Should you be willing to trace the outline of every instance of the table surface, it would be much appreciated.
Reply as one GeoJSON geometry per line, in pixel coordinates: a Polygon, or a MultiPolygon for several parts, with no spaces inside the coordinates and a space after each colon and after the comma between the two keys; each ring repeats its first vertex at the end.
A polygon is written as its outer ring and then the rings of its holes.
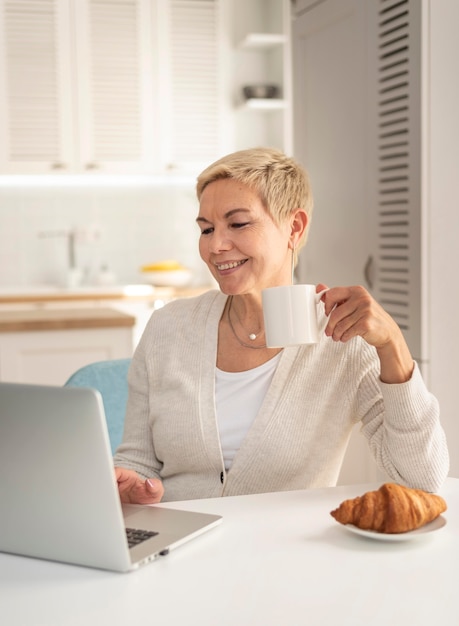
{"type": "Polygon", "coordinates": [[[401,542],[376,541],[355,535],[332,519],[329,513],[344,499],[357,496],[378,485],[356,485],[324,489],[169,503],[168,507],[222,514],[223,520],[219,526],[135,572],[120,574],[4,554],[0,554],[0,620],[6,626],[134,625],[153,624],[199,626],[317,626],[325,625],[366,626],[432,625],[451,626],[459,624],[459,611],[457,605],[459,545],[459,479],[449,478],[440,492],[447,501],[446,526],[417,540],[401,542]]]}

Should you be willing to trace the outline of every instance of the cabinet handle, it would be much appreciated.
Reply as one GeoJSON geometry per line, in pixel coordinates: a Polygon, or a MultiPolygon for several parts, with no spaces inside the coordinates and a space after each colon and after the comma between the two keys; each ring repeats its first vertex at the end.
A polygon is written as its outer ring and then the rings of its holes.
{"type": "Polygon", "coordinates": [[[64,163],[60,162],[55,162],[51,164],[51,169],[56,170],[65,169],[66,167],[64,163]]]}
{"type": "Polygon", "coordinates": [[[367,285],[369,289],[373,289],[374,283],[374,260],[372,255],[369,255],[365,264],[364,269],[364,277],[367,285]]]}
{"type": "Polygon", "coordinates": [[[100,166],[96,163],[92,162],[91,163],[87,163],[85,167],[86,167],[86,170],[92,170],[100,168],[98,167],[100,166]]]}

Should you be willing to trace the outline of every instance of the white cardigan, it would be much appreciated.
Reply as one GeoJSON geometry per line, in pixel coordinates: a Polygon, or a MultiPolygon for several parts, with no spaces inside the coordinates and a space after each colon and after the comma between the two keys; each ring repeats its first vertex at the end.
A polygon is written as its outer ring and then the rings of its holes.
{"type": "MultiPolygon", "coordinates": [[[[395,481],[429,491],[437,491],[448,473],[449,460],[444,433],[440,425],[438,401],[426,388],[416,364],[411,380],[402,384],[383,384],[379,378],[379,362],[375,349],[358,337],[347,343],[337,343],[323,333],[319,344],[285,348],[262,406],[228,473],[224,469],[215,410],[215,375],[218,327],[227,297],[217,290],[198,297],[173,301],[152,315],[134,355],[129,374],[129,396],[123,441],[115,456],[115,465],[135,470],[144,478],[158,477],[163,481],[165,492],[163,501],[179,500],[331,486],[335,486],[352,428],[358,421],[378,465],[395,481]]],[[[318,304],[323,329],[326,323],[322,305],[318,304]]]]}

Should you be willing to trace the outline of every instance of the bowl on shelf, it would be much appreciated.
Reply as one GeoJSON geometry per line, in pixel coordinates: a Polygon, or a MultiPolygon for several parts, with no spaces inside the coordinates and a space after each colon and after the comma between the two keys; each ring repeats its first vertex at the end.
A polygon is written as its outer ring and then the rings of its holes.
{"type": "Polygon", "coordinates": [[[244,95],[245,99],[253,99],[251,98],[265,99],[278,98],[280,94],[279,86],[268,84],[259,84],[257,85],[250,85],[244,86],[242,90],[244,95]]]}

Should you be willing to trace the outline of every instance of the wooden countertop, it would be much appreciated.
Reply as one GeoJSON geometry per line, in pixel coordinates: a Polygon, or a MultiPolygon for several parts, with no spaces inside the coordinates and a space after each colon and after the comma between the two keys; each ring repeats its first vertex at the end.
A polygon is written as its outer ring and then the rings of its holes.
{"type": "Polygon", "coordinates": [[[59,330],[128,327],[133,327],[135,323],[135,317],[113,309],[105,308],[83,308],[79,309],[44,309],[0,311],[0,332],[54,331],[59,330]]]}
{"type": "Polygon", "coordinates": [[[151,287],[143,284],[141,290],[129,285],[124,287],[82,288],[71,290],[64,289],[27,291],[27,289],[10,291],[6,289],[0,290],[0,304],[43,304],[57,302],[69,302],[71,307],[71,302],[86,301],[104,301],[113,300],[136,301],[152,301],[160,299],[171,299],[199,295],[213,287],[208,286],[189,288],[157,287],[151,287]]]}

